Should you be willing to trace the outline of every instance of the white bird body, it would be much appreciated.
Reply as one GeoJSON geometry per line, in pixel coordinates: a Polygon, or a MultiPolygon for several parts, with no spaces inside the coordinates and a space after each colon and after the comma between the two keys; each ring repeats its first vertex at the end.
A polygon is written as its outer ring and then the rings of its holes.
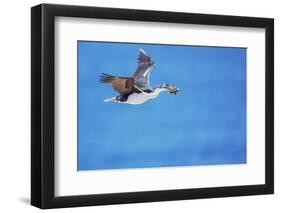
{"type": "Polygon", "coordinates": [[[118,100],[118,96],[110,98],[103,100],[106,102],[112,102],[123,103],[135,105],[142,104],[151,99],[157,98],[159,94],[164,91],[169,91],[165,88],[156,88],[153,92],[149,93],[144,92],[140,93],[133,93],[130,95],[128,97],[126,101],[120,101],[118,100]]]}

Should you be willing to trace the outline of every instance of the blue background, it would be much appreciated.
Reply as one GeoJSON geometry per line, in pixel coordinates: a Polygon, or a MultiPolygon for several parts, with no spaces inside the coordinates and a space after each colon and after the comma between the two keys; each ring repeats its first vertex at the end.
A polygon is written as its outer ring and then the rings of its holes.
{"type": "Polygon", "coordinates": [[[137,168],[171,166],[180,166],[230,164],[246,163],[246,48],[228,48],[189,46],[157,45],[78,41],[78,166],[78,170],[137,168]],[[102,84],[98,82],[100,73],[105,73],[120,76],[132,76],[136,68],[139,48],[143,48],[157,65],[151,76],[151,83],[152,87],[164,82],[178,87],[182,90],[175,96],[164,92],[157,98],[140,105],[130,105],[104,102],[103,100],[118,95],[109,84],[102,84]]]}

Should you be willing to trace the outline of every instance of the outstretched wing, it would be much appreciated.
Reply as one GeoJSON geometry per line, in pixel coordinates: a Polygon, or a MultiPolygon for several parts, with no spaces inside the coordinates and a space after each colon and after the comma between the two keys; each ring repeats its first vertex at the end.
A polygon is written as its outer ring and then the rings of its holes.
{"type": "Polygon", "coordinates": [[[153,69],[155,66],[154,62],[151,59],[146,53],[143,49],[140,49],[138,57],[138,65],[137,69],[134,74],[133,77],[135,81],[136,86],[137,86],[142,89],[150,89],[150,84],[149,80],[150,74],[153,69]]]}
{"type": "Polygon", "coordinates": [[[115,90],[121,94],[121,95],[125,95],[129,94],[133,91],[134,87],[134,79],[132,78],[122,77],[114,76],[102,73],[99,80],[102,83],[111,83],[114,90],[115,90]]]}

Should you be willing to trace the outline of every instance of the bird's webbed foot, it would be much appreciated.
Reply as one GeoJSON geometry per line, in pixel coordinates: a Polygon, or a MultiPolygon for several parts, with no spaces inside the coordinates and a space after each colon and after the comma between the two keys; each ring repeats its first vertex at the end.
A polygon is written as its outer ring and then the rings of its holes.
{"type": "Polygon", "coordinates": [[[126,102],[128,98],[128,95],[124,96],[125,95],[120,95],[116,97],[117,101],[124,102],[126,102]]]}

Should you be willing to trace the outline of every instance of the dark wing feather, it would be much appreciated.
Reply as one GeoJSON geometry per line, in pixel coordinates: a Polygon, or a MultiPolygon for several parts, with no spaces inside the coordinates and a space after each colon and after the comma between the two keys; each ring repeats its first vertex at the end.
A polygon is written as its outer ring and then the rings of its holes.
{"type": "Polygon", "coordinates": [[[126,95],[131,93],[134,89],[134,79],[132,78],[122,77],[114,76],[102,73],[99,80],[102,83],[111,83],[114,90],[115,90],[121,94],[122,95],[126,95]]]}
{"type": "Polygon", "coordinates": [[[142,89],[148,89],[150,88],[150,84],[149,80],[150,74],[153,69],[155,65],[153,61],[151,59],[146,53],[143,49],[140,49],[138,57],[138,66],[133,76],[136,86],[137,86],[142,89]]]}

